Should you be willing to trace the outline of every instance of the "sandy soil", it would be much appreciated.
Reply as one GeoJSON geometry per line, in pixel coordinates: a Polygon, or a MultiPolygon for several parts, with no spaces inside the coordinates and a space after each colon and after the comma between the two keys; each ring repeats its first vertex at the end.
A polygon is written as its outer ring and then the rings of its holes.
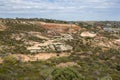
{"type": "MultiPolygon", "coordinates": [[[[51,58],[55,58],[64,57],[70,56],[70,53],[62,53],[58,56],[57,57],[57,53],[40,53],[33,55],[19,54],[10,54],[18,60],[22,62],[35,61],[42,60],[44,60],[42,61],[47,60],[51,58]]],[[[0,60],[0,64],[3,63],[3,59],[1,57],[0,60]]]]}
{"type": "Polygon", "coordinates": [[[1,25],[0,26],[0,31],[3,31],[7,28],[5,26],[1,25]]]}
{"type": "MultiPolygon", "coordinates": [[[[14,57],[19,60],[23,62],[33,61],[42,60],[46,60],[51,58],[55,58],[56,57],[57,59],[57,56],[58,58],[57,53],[37,53],[39,54],[32,55],[18,54],[13,54],[14,57]]],[[[71,54],[67,53],[61,53],[59,57],[69,56],[71,54]]]]}
{"type": "Polygon", "coordinates": [[[77,63],[73,62],[68,62],[64,63],[61,63],[55,66],[58,67],[62,67],[75,66],[79,66],[77,63]]]}

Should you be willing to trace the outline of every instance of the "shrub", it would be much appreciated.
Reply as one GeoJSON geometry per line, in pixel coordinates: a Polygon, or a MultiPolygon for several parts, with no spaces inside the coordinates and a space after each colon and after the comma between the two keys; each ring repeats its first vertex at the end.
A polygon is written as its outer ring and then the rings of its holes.
{"type": "Polygon", "coordinates": [[[3,58],[5,64],[12,64],[13,65],[17,63],[18,62],[16,58],[11,55],[8,55],[3,58]]]}
{"type": "Polygon", "coordinates": [[[53,80],[84,80],[84,77],[77,71],[71,68],[64,68],[60,69],[62,68],[56,68],[58,69],[54,69],[53,73],[52,71],[53,80]]]}

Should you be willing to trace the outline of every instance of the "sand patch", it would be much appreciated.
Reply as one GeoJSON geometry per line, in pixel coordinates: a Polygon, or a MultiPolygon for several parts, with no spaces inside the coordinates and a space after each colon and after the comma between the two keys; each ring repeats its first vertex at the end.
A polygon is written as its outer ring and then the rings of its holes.
{"type": "Polygon", "coordinates": [[[3,63],[3,60],[4,59],[0,58],[0,64],[3,63]]]}
{"type": "Polygon", "coordinates": [[[58,67],[64,67],[75,66],[79,66],[77,63],[73,62],[68,62],[64,63],[61,63],[55,66],[58,67]]]}
{"type": "Polygon", "coordinates": [[[46,60],[52,58],[63,57],[71,55],[68,53],[61,53],[60,56],[57,56],[57,53],[37,53],[39,54],[32,55],[18,54],[13,54],[13,55],[16,59],[21,61],[22,62],[35,61],[42,60],[46,60]]]}

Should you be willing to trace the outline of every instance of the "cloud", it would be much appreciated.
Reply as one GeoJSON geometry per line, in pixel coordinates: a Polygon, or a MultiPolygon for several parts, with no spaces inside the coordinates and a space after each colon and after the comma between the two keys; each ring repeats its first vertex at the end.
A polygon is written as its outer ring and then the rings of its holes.
{"type": "Polygon", "coordinates": [[[16,12],[18,11],[21,12],[19,11],[24,12],[21,10],[26,10],[26,11],[31,9],[38,10],[43,10],[41,11],[45,10],[43,11],[50,10],[61,10],[59,11],[64,10],[68,10],[66,11],[71,10],[69,11],[73,10],[72,11],[77,9],[81,9],[96,8],[107,8],[116,7],[115,5],[116,3],[111,2],[111,3],[106,0],[51,0],[53,1],[49,0],[43,0],[45,1],[41,0],[2,0],[0,1],[1,3],[0,2],[1,7],[0,5],[1,10],[0,12],[4,11],[8,12],[6,11],[12,11],[10,12],[15,11],[13,12],[17,11],[16,12]]]}
{"type": "Polygon", "coordinates": [[[119,9],[120,1],[118,0],[0,0],[0,14],[3,14],[4,13],[8,15],[9,14],[13,14],[11,13],[16,14],[41,14],[41,15],[43,14],[47,16],[51,14],[51,15],[54,14],[57,16],[57,15],[61,16],[65,15],[65,16],[69,15],[73,15],[73,17],[75,13],[77,15],[90,16],[85,13],[87,12],[89,14],[97,14],[95,15],[99,14],[100,15],[100,11],[102,15],[107,13],[109,14],[109,12],[114,13],[112,12],[117,12],[117,9],[119,9]]]}

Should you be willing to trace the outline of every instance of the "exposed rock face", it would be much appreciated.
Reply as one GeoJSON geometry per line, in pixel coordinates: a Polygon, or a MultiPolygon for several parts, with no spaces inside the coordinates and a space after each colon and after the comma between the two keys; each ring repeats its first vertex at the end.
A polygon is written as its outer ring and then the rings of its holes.
{"type": "Polygon", "coordinates": [[[63,33],[76,33],[79,29],[80,31],[80,27],[74,24],[64,24],[52,23],[38,22],[36,24],[43,27],[44,28],[48,31],[47,33],[55,35],[63,33]]]}
{"type": "Polygon", "coordinates": [[[97,45],[102,47],[106,47],[116,49],[120,49],[120,47],[117,46],[120,46],[120,39],[116,39],[114,40],[109,41],[101,42],[103,41],[99,42],[98,43],[97,45]]]}
{"type": "Polygon", "coordinates": [[[82,32],[81,35],[83,37],[91,37],[92,38],[96,36],[98,34],[87,32],[82,32]]]}
{"type": "Polygon", "coordinates": [[[115,41],[114,39],[114,43],[120,45],[120,39],[116,39],[115,41]]]}
{"type": "Polygon", "coordinates": [[[32,45],[34,46],[27,47],[27,51],[28,49],[31,53],[44,52],[55,52],[59,51],[60,52],[71,51],[72,49],[72,47],[63,43],[57,42],[53,42],[52,40],[48,40],[50,41],[46,41],[45,43],[41,43],[37,44],[39,43],[32,45]]]}
{"type": "Polygon", "coordinates": [[[56,43],[52,45],[54,45],[56,51],[71,51],[72,49],[72,47],[71,46],[60,43],[56,43]]]}
{"type": "Polygon", "coordinates": [[[61,40],[65,40],[65,41],[69,40],[73,40],[74,38],[69,34],[61,34],[61,40]]]}
{"type": "Polygon", "coordinates": [[[72,35],[70,34],[62,34],[59,36],[55,36],[54,39],[58,41],[62,41],[65,42],[63,41],[73,40],[74,39],[72,35]]]}

